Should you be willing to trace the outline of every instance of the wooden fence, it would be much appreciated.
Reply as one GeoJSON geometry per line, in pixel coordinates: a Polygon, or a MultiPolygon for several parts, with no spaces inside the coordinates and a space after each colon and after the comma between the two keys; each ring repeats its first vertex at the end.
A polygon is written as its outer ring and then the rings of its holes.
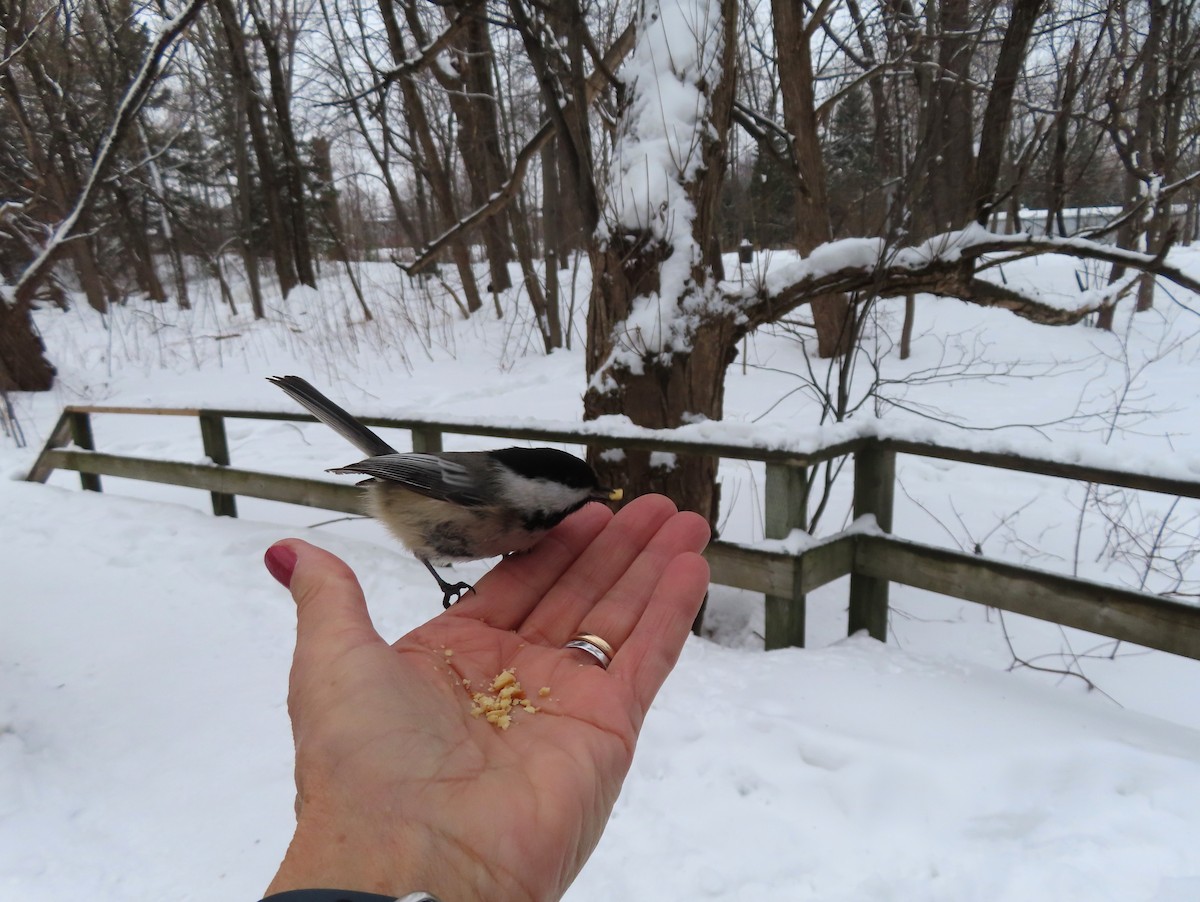
{"type": "MultiPolygon", "coordinates": [[[[806,593],[843,576],[850,575],[848,633],[866,629],[875,639],[886,640],[889,586],[892,581],[1200,660],[1200,606],[892,537],[896,455],[907,454],[1200,499],[1200,483],[1135,472],[887,438],[861,438],[833,443],[807,453],[763,449],[736,443],[705,443],[659,436],[603,436],[580,430],[480,425],[445,421],[367,417],[364,424],[411,431],[413,450],[440,451],[444,433],[611,448],[634,448],[762,462],[766,465],[764,535],[776,540],[807,524],[806,469],[848,454],[854,459],[853,512],[855,519],[873,515],[878,530],[853,529],[814,544],[795,554],[717,541],[706,551],[714,582],[766,595],[765,646],[769,648],[804,645],[806,593]]],[[[100,492],[102,475],[186,486],[210,492],[214,514],[235,517],[238,495],[350,513],[360,513],[359,490],[350,485],[232,468],[225,428],[226,419],[314,421],[308,414],[234,410],[74,406],[66,408],[27,478],[43,483],[55,468],[79,472],[83,489],[100,492]],[[107,454],[95,450],[90,417],[107,414],[197,417],[207,465],[107,454]]]]}

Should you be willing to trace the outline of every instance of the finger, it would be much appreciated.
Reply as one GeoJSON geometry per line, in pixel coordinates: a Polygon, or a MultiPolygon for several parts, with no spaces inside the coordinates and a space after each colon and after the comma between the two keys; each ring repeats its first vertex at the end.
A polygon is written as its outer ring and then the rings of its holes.
{"type": "Polygon", "coordinates": [[[347,564],[331,553],[298,539],[287,539],[273,545],[267,554],[268,567],[280,582],[285,581],[279,573],[279,561],[285,559],[289,552],[295,556],[287,583],[297,607],[297,657],[330,660],[353,648],[367,643],[382,642],[371,622],[362,591],[356,576],[347,564]]]}
{"type": "Polygon", "coordinates": [[[682,553],[699,553],[706,546],[710,536],[710,528],[704,518],[692,512],[679,512],[663,525],[615,584],[597,603],[584,613],[577,629],[577,633],[594,634],[603,638],[617,650],[621,649],[639,622],[651,601],[652,595],[666,568],[682,553]]]}
{"type": "Polygon", "coordinates": [[[475,584],[475,590],[453,605],[444,616],[464,616],[481,620],[497,629],[512,630],[517,628],[547,593],[601,532],[613,517],[613,512],[601,504],[588,504],[554,528],[527,554],[506,558],[475,584]]]}
{"type": "Polygon", "coordinates": [[[654,589],[651,598],[634,629],[614,656],[608,675],[629,685],[638,708],[633,714],[635,724],[640,726],[647,710],[676,663],[689,634],[709,586],[709,568],[706,560],[698,554],[689,552],[677,556],[670,561],[654,589]]]}
{"type": "Polygon", "coordinates": [[[595,539],[547,592],[543,601],[531,610],[519,629],[523,637],[538,644],[559,646],[577,632],[584,615],[611,589],[668,520],[677,513],[674,503],[662,495],[646,495],[635,499],[618,512],[595,539]]]}

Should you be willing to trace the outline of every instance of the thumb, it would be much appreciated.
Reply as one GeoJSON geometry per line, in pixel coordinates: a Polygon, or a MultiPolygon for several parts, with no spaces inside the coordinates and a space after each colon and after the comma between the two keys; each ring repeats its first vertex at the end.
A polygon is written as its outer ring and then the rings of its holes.
{"type": "Polygon", "coordinates": [[[382,642],[371,621],[360,584],[351,568],[335,555],[299,539],[287,539],[271,545],[264,557],[265,566],[277,580],[290,590],[297,607],[297,653],[332,659],[357,646],[382,642]]]}

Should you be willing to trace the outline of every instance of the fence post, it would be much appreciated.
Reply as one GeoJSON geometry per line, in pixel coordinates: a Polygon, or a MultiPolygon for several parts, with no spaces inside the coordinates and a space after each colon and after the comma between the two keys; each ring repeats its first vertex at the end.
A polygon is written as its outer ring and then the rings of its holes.
{"type": "MultiPolygon", "coordinates": [[[[895,452],[884,448],[876,441],[872,441],[855,453],[854,468],[853,512],[855,519],[873,513],[879,528],[885,532],[891,532],[894,496],[895,466],[895,452]]],[[[850,635],[864,628],[876,640],[887,641],[889,581],[883,578],[863,576],[852,570],[850,584],[848,631],[850,635]]]]}
{"type": "Polygon", "coordinates": [[[419,453],[438,453],[442,451],[442,434],[440,430],[429,428],[415,428],[411,430],[413,451],[419,453]]]}
{"type": "MultiPolygon", "coordinates": [[[[764,515],[764,534],[767,539],[783,539],[793,530],[807,528],[807,471],[804,467],[773,463],[766,463],[766,473],[764,515]]],[[[765,595],[765,614],[764,645],[767,650],[791,646],[803,648],[805,641],[806,600],[800,588],[800,567],[793,569],[793,588],[789,597],[765,595]]]]}
{"type": "MultiPolygon", "coordinates": [[[[69,415],[72,442],[79,448],[90,451],[94,451],[95,447],[89,414],[81,411],[71,411],[69,415]]],[[[81,486],[85,490],[98,492],[102,491],[100,476],[96,474],[80,473],[81,486]]]]}
{"type": "MultiPolygon", "coordinates": [[[[223,416],[202,409],[198,414],[204,452],[213,463],[219,466],[227,466],[231,463],[223,416]]],[[[236,495],[210,491],[213,513],[217,516],[237,517],[236,495]]]]}

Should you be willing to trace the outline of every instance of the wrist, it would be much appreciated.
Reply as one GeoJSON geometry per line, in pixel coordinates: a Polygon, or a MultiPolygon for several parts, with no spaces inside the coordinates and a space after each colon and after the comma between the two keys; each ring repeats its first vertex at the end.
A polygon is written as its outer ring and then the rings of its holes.
{"type": "Polygon", "coordinates": [[[340,902],[340,895],[324,899],[286,898],[288,893],[308,891],[315,887],[332,887],[345,892],[348,902],[371,902],[371,893],[386,900],[403,899],[417,887],[436,899],[450,900],[480,898],[479,887],[490,885],[486,875],[476,874],[477,864],[470,861],[456,861],[434,842],[430,831],[372,824],[370,818],[347,819],[320,815],[306,805],[305,817],[299,819],[295,833],[277,873],[267,889],[267,897],[283,894],[283,898],[270,902],[340,902]]]}

